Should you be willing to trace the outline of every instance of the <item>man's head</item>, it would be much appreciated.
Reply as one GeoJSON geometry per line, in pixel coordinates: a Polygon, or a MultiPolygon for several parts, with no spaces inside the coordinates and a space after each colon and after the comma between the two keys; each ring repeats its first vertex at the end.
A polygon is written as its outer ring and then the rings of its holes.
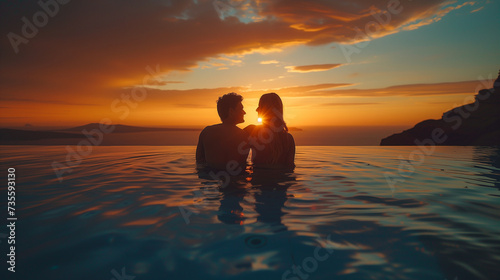
{"type": "Polygon", "coordinates": [[[224,95],[217,100],[217,110],[220,118],[223,123],[227,123],[236,124],[244,122],[244,116],[246,113],[243,109],[242,101],[243,97],[233,92],[224,95]]]}

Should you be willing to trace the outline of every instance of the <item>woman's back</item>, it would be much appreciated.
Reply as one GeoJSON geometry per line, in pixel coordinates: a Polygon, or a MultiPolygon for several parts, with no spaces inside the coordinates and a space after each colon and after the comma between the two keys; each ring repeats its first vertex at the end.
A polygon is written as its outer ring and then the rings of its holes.
{"type": "Polygon", "coordinates": [[[261,125],[257,126],[255,125],[251,125],[244,129],[249,134],[252,151],[252,161],[255,168],[289,169],[294,169],[295,144],[293,136],[285,131],[275,132],[267,126],[261,125]]]}

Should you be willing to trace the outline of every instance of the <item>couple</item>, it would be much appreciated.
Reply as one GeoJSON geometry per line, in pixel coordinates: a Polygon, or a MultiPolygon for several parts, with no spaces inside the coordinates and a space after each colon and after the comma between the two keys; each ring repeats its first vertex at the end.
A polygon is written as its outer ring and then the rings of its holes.
{"type": "Polygon", "coordinates": [[[243,97],[235,93],[228,93],[218,99],[217,104],[217,110],[222,123],[205,127],[200,134],[196,152],[196,161],[198,168],[206,167],[229,171],[238,170],[245,170],[246,162],[250,149],[252,153],[253,168],[281,169],[294,170],[295,144],[292,135],[288,133],[288,129],[283,118],[283,105],[279,96],[275,93],[268,93],[261,96],[257,110],[259,118],[263,121],[261,125],[250,125],[243,129],[241,129],[235,125],[244,122],[245,113],[242,103],[243,97]]]}

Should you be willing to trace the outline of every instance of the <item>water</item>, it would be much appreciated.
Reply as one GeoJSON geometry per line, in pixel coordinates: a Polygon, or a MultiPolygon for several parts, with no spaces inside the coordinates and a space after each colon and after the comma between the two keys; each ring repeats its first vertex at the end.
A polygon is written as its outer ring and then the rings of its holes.
{"type": "MultiPolygon", "coordinates": [[[[6,179],[8,166],[16,168],[17,185],[16,202],[16,274],[8,272],[9,279],[270,279],[496,279],[500,271],[500,149],[487,147],[438,147],[429,155],[409,157],[418,147],[297,147],[296,170],[291,175],[259,171],[235,178],[229,187],[219,189],[217,181],[196,174],[194,166],[194,147],[150,147],[144,146],[96,147],[59,180],[51,166],[55,160],[63,164],[68,153],[64,146],[4,146],[0,148],[2,158],[2,176],[6,179]]],[[[7,251],[6,239],[0,239],[3,257],[7,251]]],[[[2,186],[2,209],[5,209],[6,191],[2,186]]],[[[3,260],[2,274],[7,270],[3,260]]],[[[3,226],[0,234],[8,234],[3,226]]]]}

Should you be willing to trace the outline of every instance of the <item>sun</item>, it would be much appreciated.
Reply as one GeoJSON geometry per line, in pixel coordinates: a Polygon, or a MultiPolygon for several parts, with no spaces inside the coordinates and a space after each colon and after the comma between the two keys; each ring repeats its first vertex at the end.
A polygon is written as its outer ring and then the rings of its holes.
{"type": "Polygon", "coordinates": [[[260,123],[262,123],[262,118],[259,117],[257,121],[260,123]]]}

